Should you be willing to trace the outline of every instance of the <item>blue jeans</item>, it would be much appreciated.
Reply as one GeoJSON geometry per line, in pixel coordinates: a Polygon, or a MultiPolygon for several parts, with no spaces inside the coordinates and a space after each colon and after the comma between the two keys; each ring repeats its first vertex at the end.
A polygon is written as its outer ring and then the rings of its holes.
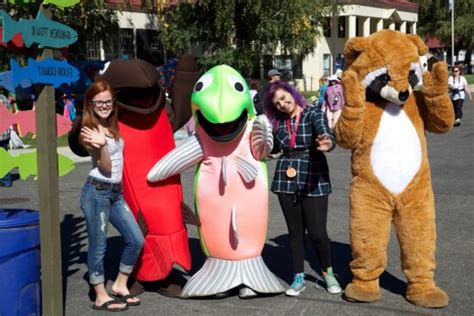
{"type": "Polygon", "coordinates": [[[95,185],[86,182],[83,187],[80,202],[81,209],[84,213],[86,221],[89,243],[88,258],[89,280],[92,285],[105,283],[103,258],[105,254],[108,226],[109,221],[121,234],[126,244],[122,254],[119,269],[120,272],[127,274],[131,273],[143,247],[144,241],[143,235],[134,217],[125,201],[121,192],[114,192],[112,189],[102,190],[97,189],[95,185]]]}

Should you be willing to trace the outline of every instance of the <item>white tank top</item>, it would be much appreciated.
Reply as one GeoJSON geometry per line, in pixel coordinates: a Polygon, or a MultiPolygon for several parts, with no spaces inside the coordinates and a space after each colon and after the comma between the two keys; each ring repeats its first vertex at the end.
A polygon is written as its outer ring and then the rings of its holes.
{"type": "Polygon", "coordinates": [[[89,172],[89,176],[93,177],[102,181],[110,183],[119,183],[122,181],[123,165],[123,146],[124,144],[122,138],[117,141],[112,137],[106,137],[107,146],[110,156],[112,166],[110,174],[105,172],[98,168],[96,160],[92,159],[93,169],[89,172]]]}

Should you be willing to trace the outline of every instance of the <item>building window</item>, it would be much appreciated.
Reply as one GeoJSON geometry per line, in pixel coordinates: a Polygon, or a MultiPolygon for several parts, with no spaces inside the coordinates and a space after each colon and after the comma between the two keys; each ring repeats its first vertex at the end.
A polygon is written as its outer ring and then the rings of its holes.
{"type": "Polygon", "coordinates": [[[331,54],[323,54],[323,75],[328,76],[331,74],[331,54]]]}
{"type": "Polygon", "coordinates": [[[344,70],[345,68],[345,62],[344,55],[342,53],[338,53],[336,59],[336,70],[339,69],[344,70]]]}
{"type": "MultiPolygon", "coordinates": [[[[264,76],[266,76],[269,70],[273,68],[277,69],[283,74],[282,79],[286,80],[301,79],[303,76],[302,66],[303,62],[302,58],[296,56],[286,55],[277,55],[273,56],[269,55],[265,55],[263,64],[264,72],[264,76]]],[[[252,76],[259,77],[258,71],[254,71],[252,76]]],[[[255,69],[259,69],[256,66],[255,69]]]]}
{"type": "Polygon", "coordinates": [[[401,29],[401,22],[395,22],[395,29],[396,31],[400,31],[401,29]]]}
{"type": "Polygon", "coordinates": [[[376,32],[377,30],[377,25],[379,22],[379,20],[374,18],[371,18],[370,21],[370,34],[372,34],[376,32]]]}
{"type": "Polygon", "coordinates": [[[302,70],[302,59],[297,57],[293,57],[289,55],[275,55],[273,62],[273,67],[279,70],[283,75],[283,79],[288,80],[301,79],[303,75],[302,70]]]}
{"type": "Polygon", "coordinates": [[[361,24],[361,19],[358,17],[356,17],[356,36],[364,36],[361,34],[361,30],[362,28],[360,24],[361,24]]]}
{"type": "Polygon", "coordinates": [[[332,18],[328,17],[324,17],[326,18],[323,18],[323,23],[322,28],[323,26],[323,32],[324,36],[328,38],[331,37],[332,18]]]}
{"type": "Polygon", "coordinates": [[[100,60],[100,41],[95,36],[91,36],[89,40],[86,41],[86,50],[87,59],[90,60],[100,60]]]}
{"type": "Polygon", "coordinates": [[[162,45],[159,39],[159,34],[157,30],[137,29],[137,58],[143,59],[156,66],[161,65],[165,63],[165,59],[162,45]]]}
{"type": "Polygon", "coordinates": [[[346,17],[344,16],[340,16],[338,20],[338,37],[341,38],[345,38],[346,36],[346,17]]]}
{"type": "Polygon", "coordinates": [[[133,29],[120,29],[119,33],[120,35],[120,57],[123,59],[132,59],[135,57],[134,54],[134,42],[133,29]]]}
{"type": "Polygon", "coordinates": [[[103,47],[105,56],[105,60],[111,60],[120,58],[119,52],[120,46],[120,42],[119,35],[120,34],[116,33],[110,35],[107,40],[103,42],[103,47]]]}
{"type": "Polygon", "coordinates": [[[411,23],[407,22],[406,25],[406,34],[410,34],[414,33],[412,31],[413,27],[413,23],[411,23]]]}

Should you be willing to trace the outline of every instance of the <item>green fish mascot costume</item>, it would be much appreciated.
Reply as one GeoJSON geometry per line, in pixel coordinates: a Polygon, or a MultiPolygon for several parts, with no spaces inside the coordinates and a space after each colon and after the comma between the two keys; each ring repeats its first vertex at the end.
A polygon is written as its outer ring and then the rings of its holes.
{"type": "Polygon", "coordinates": [[[181,294],[182,298],[208,296],[224,293],[239,286],[239,297],[244,298],[254,297],[259,293],[267,294],[282,293],[284,289],[272,272],[268,269],[261,256],[265,242],[268,218],[268,186],[266,164],[263,160],[271,151],[273,144],[271,124],[264,114],[256,117],[249,89],[244,79],[236,70],[226,65],[220,65],[211,69],[201,76],[195,85],[192,97],[192,112],[197,126],[196,133],[156,163],[148,174],[148,180],[152,182],[163,180],[180,173],[189,167],[198,164],[195,177],[195,208],[201,222],[199,230],[201,246],[207,258],[202,268],[188,281],[181,294]]]}

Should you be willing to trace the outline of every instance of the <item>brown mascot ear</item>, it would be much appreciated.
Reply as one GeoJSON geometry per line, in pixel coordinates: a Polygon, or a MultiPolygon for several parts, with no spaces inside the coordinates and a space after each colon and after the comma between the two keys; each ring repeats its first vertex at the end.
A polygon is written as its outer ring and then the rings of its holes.
{"type": "Polygon", "coordinates": [[[357,57],[358,57],[360,53],[366,49],[370,44],[370,39],[366,37],[353,37],[346,42],[344,49],[344,55],[346,63],[346,66],[350,66],[357,57]]]}
{"type": "Polygon", "coordinates": [[[419,55],[421,56],[427,53],[428,51],[428,49],[423,40],[418,36],[414,34],[409,34],[408,33],[407,38],[417,46],[419,55]]]}

